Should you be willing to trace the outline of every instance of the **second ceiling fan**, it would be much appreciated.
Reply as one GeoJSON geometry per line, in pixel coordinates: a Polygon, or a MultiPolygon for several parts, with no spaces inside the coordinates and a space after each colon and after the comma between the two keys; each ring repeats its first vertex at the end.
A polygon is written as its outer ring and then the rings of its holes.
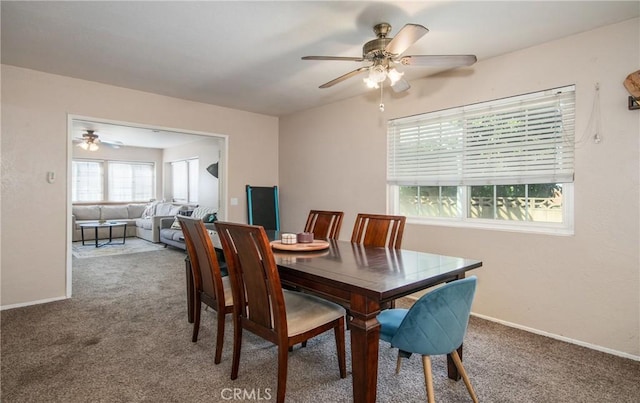
{"type": "Polygon", "coordinates": [[[477,60],[476,55],[402,55],[406,50],[429,31],[426,27],[418,24],[407,24],[399,31],[395,37],[387,37],[391,31],[391,25],[385,22],[374,25],[373,30],[377,38],[364,44],[362,57],[318,56],[306,56],[301,58],[305,60],[325,60],[362,62],[367,61],[373,63],[368,66],[361,67],[323,84],[318,88],[328,88],[347,79],[367,71],[369,75],[363,79],[370,88],[378,88],[388,78],[394,91],[399,92],[404,91],[410,88],[409,83],[402,77],[403,73],[396,70],[395,65],[434,67],[452,67],[468,66],[474,64],[477,60]]]}

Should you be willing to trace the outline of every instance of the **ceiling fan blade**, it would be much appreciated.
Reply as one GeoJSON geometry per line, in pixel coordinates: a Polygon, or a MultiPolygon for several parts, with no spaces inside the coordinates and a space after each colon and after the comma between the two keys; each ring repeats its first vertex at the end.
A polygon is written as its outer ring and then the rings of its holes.
{"type": "Polygon", "coordinates": [[[357,69],[343,75],[320,86],[319,88],[328,88],[334,85],[354,76],[360,73],[369,69],[369,67],[361,67],[357,69]]]}
{"type": "Polygon", "coordinates": [[[416,55],[414,56],[405,56],[400,58],[399,61],[402,65],[438,67],[451,67],[468,66],[474,64],[477,60],[476,55],[416,55]]]}
{"type": "Polygon", "coordinates": [[[396,55],[400,55],[429,31],[426,27],[418,24],[406,24],[388,44],[385,48],[385,52],[396,55]]]}
{"type": "Polygon", "coordinates": [[[401,79],[391,86],[391,87],[394,92],[399,93],[407,90],[411,87],[407,80],[403,79],[401,79]]]}
{"type": "Polygon", "coordinates": [[[329,56],[305,56],[300,59],[305,60],[321,60],[342,61],[348,61],[361,62],[365,60],[361,57],[349,57],[329,56]]]}
{"type": "Polygon", "coordinates": [[[113,148],[117,149],[123,146],[125,144],[120,141],[110,140],[102,140],[101,143],[110,147],[113,148]]]}

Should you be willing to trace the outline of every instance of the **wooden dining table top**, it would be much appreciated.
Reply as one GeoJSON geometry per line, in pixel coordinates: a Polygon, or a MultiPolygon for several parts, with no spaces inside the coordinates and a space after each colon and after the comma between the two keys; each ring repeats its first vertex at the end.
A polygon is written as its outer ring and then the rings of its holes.
{"type": "Polygon", "coordinates": [[[482,262],[478,260],[402,249],[390,249],[382,247],[366,247],[346,241],[329,240],[329,248],[324,251],[302,252],[291,252],[274,251],[275,260],[284,281],[289,274],[315,281],[319,281],[337,287],[344,287],[382,302],[390,301],[436,284],[464,274],[468,270],[482,266],[482,262]]]}

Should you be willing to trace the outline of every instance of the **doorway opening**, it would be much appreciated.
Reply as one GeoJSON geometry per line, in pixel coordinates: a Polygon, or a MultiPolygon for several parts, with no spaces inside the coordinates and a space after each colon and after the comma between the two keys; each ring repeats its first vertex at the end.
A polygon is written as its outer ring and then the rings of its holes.
{"type": "Polygon", "coordinates": [[[68,118],[67,213],[67,237],[66,298],[72,297],[72,246],[78,235],[72,225],[73,204],[102,204],[106,205],[120,202],[147,203],[154,201],[164,201],[203,206],[217,210],[217,217],[223,221],[227,215],[227,169],[228,135],[156,126],[69,114],[68,118]],[[85,163],[102,164],[106,167],[128,165],[145,165],[154,173],[141,194],[122,193],[108,176],[110,169],[103,168],[103,179],[93,180],[90,192],[78,193],[78,187],[73,185],[74,169],[85,163]],[[175,168],[185,161],[198,161],[191,173],[191,185],[187,187],[187,200],[182,199],[181,181],[172,177],[173,172],[180,172],[175,168]]]}

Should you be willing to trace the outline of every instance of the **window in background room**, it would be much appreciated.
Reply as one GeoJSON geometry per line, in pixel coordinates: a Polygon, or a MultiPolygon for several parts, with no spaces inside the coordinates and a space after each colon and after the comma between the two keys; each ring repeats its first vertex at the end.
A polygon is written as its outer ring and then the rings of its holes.
{"type": "Polygon", "coordinates": [[[108,164],[108,196],[109,201],[116,201],[120,202],[131,201],[148,201],[153,198],[154,170],[154,163],[118,162],[110,161],[108,164]]]}
{"type": "Polygon", "coordinates": [[[153,162],[132,162],[97,160],[79,160],[72,160],[72,202],[147,202],[154,198],[154,188],[155,166],[153,162]]]}
{"type": "Polygon", "coordinates": [[[196,157],[193,159],[175,161],[171,163],[172,171],[172,199],[174,202],[189,203],[198,203],[199,161],[196,157]]]}
{"type": "Polygon", "coordinates": [[[103,185],[104,181],[103,161],[73,160],[72,163],[72,202],[89,202],[104,201],[103,185]]]}
{"type": "Polygon", "coordinates": [[[573,221],[572,196],[574,169],[574,140],[575,86],[560,88],[439,111],[390,121],[388,127],[388,181],[391,211],[395,214],[407,215],[409,222],[432,224],[473,226],[558,233],[572,233],[573,221]]]}

